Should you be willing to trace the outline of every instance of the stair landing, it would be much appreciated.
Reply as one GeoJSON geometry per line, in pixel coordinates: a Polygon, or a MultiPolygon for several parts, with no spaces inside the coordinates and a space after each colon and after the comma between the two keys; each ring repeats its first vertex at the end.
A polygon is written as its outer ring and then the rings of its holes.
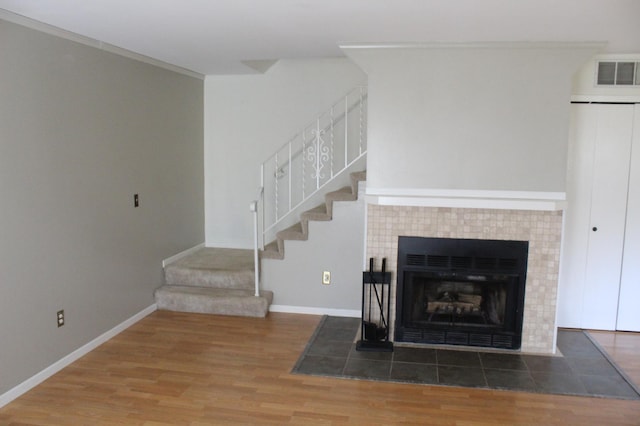
{"type": "Polygon", "coordinates": [[[192,254],[170,264],[165,267],[165,284],[156,290],[155,297],[158,309],[175,311],[256,317],[265,317],[273,298],[273,292],[263,290],[257,298],[254,293],[254,264],[252,250],[216,248],[203,248],[192,254]]]}

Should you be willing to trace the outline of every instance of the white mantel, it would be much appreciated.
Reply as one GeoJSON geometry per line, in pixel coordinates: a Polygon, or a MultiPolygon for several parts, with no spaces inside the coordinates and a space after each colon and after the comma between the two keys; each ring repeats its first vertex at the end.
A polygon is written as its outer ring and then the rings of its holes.
{"type": "Polygon", "coordinates": [[[505,191],[430,189],[384,189],[367,187],[366,193],[367,201],[371,204],[394,206],[445,207],[452,208],[476,208],[510,210],[527,210],[550,211],[563,210],[566,206],[566,194],[562,192],[505,191]]]}

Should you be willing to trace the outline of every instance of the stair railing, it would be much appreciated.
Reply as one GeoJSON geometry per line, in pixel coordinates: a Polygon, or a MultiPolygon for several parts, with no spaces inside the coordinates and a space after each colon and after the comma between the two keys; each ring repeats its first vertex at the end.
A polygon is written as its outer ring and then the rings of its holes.
{"type": "Polygon", "coordinates": [[[258,189],[257,198],[250,203],[250,210],[253,214],[254,230],[254,279],[255,295],[256,297],[260,296],[260,292],[259,267],[259,249],[258,251],[259,243],[259,222],[258,218],[259,214],[259,207],[262,200],[264,191],[263,187],[263,183],[261,181],[261,185],[258,189]]]}
{"type": "Polygon", "coordinates": [[[366,154],[366,111],[367,91],[365,85],[354,89],[331,106],[329,110],[319,116],[262,163],[260,170],[264,191],[262,246],[267,238],[286,217],[352,164],[366,154]]]}
{"type": "Polygon", "coordinates": [[[250,209],[254,215],[254,244],[256,271],[256,295],[258,295],[258,257],[259,249],[264,249],[265,241],[270,237],[275,238],[276,230],[289,215],[316,194],[325,186],[366,154],[367,148],[366,144],[367,90],[366,86],[359,86],[337,101],[327,111],[303,128],[303,130],[279,148],[260,165],[260,176],[261,182],[256,200],[251,202],[250,209]]]}

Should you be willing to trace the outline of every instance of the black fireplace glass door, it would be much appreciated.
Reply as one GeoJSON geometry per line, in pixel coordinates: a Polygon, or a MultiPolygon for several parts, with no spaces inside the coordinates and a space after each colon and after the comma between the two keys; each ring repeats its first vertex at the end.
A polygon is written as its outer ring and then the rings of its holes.
{"type": "Polygon", "coordinates": [[[509,349],[519,349],[521,345],[528,251],[528,241],[414,237],[400,236],[398,240],[398,268],[396,294],[396,317],[394,339],[403,342],[491,347],[509,349]]]}
{"type": "Polygon", "coordinates": [[[403,321],[406,326],[419,328],[445,326],[449,328],[457,326],[467,328],[491,328],[499,330],[508,329],[512,320],[507,307],[513,302],[510,289],[513,284],[513,277],[505,276],[482,276],[444,277],[422,272],[405,272],[405,280],[404,303],[405,309],[403,321]]]}

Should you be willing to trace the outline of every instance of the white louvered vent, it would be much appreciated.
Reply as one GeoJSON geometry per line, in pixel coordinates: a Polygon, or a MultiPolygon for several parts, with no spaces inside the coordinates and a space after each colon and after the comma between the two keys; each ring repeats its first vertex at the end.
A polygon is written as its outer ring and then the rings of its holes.
{"type": "Polygon", "coordinates": [[[602,86],[640,86],[640,62],[626,61],[598,61],[597,76],[597,85],[602,86]]]}

